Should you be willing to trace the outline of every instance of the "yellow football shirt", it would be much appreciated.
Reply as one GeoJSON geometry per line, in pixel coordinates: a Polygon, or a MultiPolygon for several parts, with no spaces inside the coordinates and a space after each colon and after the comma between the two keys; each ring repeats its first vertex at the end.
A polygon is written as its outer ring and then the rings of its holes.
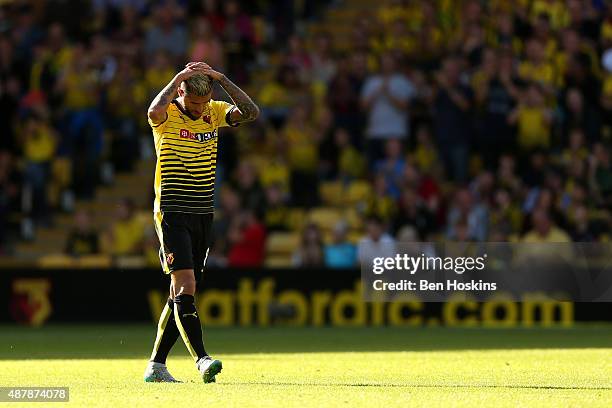
{"type": "Polygon", "coordinates": [[[153,131],[157,160],[154,184],[155,193],[154,212],[179,212],[204,214],[213,213],[213,197],[217,156],[218,128],[235,125],[230,122],[230,112],[237,107],[226,102],[211,100],[200,118],[194,121],[175,99],[167,108],[167,119],[160,124],[156,125],[149,121],[153,131]]]}

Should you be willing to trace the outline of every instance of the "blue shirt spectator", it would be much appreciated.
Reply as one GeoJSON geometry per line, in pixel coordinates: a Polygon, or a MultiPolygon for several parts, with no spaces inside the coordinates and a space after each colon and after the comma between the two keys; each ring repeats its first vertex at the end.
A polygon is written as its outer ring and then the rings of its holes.
{"type": "Polygon", "coordinates": [[[346,223],[343,221],[339,221],[335,226],[333,232],[333,243],[324,246],[324,258],[325,266],[331,268],[350,268],[355,266],[357,259],[357,250],[356,246],[348,241],[346,237],[348,230],[346,223]]]}

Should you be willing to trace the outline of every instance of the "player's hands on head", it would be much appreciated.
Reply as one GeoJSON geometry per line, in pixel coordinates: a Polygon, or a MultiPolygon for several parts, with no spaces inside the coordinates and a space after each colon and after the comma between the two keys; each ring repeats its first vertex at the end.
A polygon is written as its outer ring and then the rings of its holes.
{"type": "Polygon", "coordinates": [[[178,78],[182,81],[186,80],[195,75],[199,73],[200,74],[204,74],[203,70],[202,68],[192,67],[187,67],[181,71],[177,74],[178,78]]]}
{"type": "Polygon", "coordinates": [[[190,62],[186,65],[187,69],[192,69],[209,76],[214,80],[221,80],[224,75],[219,72],[214,70],[214,69],[204,62],[190,62]]]}
{"type": "Polygon", "coordinates": [[[202,62],[191,62],[186,64],[185,68],[181,71],[180,71],[178,75],[181,80],[185,80],[197,74],[203,74],[208,75],[208,71],[211,70],[210,66],[202,62]]]}

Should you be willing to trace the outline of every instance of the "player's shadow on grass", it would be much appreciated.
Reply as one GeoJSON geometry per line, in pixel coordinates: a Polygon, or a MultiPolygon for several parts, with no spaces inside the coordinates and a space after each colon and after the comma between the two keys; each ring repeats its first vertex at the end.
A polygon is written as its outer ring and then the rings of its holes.
{"type": "Polygon", "coordinates": [[[228,382],[220,382],[216,385],[246,386],[250,385],[278,387],[296,386],[317,387],[373,387],[410,388],[506,388],[523,389],[546,390],[612,390],[612,387],[600,387],[578,386],[567,387],[555,385],[533,385],[491,384],[411,384],[407,383],[403,384],[385,383],[319,383],[304,382],[264,381],[244,382],[230,381],[228,382]]]}
{"type": "MultiPolygon", "coordinates": [[[[464,329],[438,328],[208,328],[204,329],[206,348],[216,355],[266,353],[412,351],[413,352],[432,351],[515,349],[538,349],[609,348],[612,343],[612,325],[593,327],[584,326],[570,329],[553,328],[545,329],[464,329]]],[[[155,327],[151,325],[117,325],[111,326],[71,325],[67,326],[47,326],[36,329],[12,326],[0,326],[0,359],[71,359],[102,358],[106,359],[147,358],[155,336],[155,327]]],[[[179,339],[170,356],[186,354],[185,347],[179,339]]]]}
{"type": "Polygon", "coordinates": [[[505,385],[491,384],[435,384],[385,383],[337,383],[285,382],[231,382],[220,382],[216,385],[226,386],[224,385],[235,386],[294,386],[323,387],[371,387],[412,388],[489,388],[512,389],[531,389],[554,390],[612,390],[612,387],[582,386],[563,386],[541,385],[515,385],[509,384],[505,385]]]}

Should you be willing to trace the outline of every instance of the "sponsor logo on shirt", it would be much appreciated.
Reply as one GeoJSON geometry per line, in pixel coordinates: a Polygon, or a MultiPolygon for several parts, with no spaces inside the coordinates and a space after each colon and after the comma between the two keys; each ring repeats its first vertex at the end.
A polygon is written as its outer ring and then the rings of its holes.
{"type": "Polygon", "coordinates": [[[181,129],[179,134],[182,139],[188,139],[200,142],[206,142],[211,140],[217,137],[217,129],[215,129],[211,132],[199,133],[193,133],[186,129],[181,129]]]}

